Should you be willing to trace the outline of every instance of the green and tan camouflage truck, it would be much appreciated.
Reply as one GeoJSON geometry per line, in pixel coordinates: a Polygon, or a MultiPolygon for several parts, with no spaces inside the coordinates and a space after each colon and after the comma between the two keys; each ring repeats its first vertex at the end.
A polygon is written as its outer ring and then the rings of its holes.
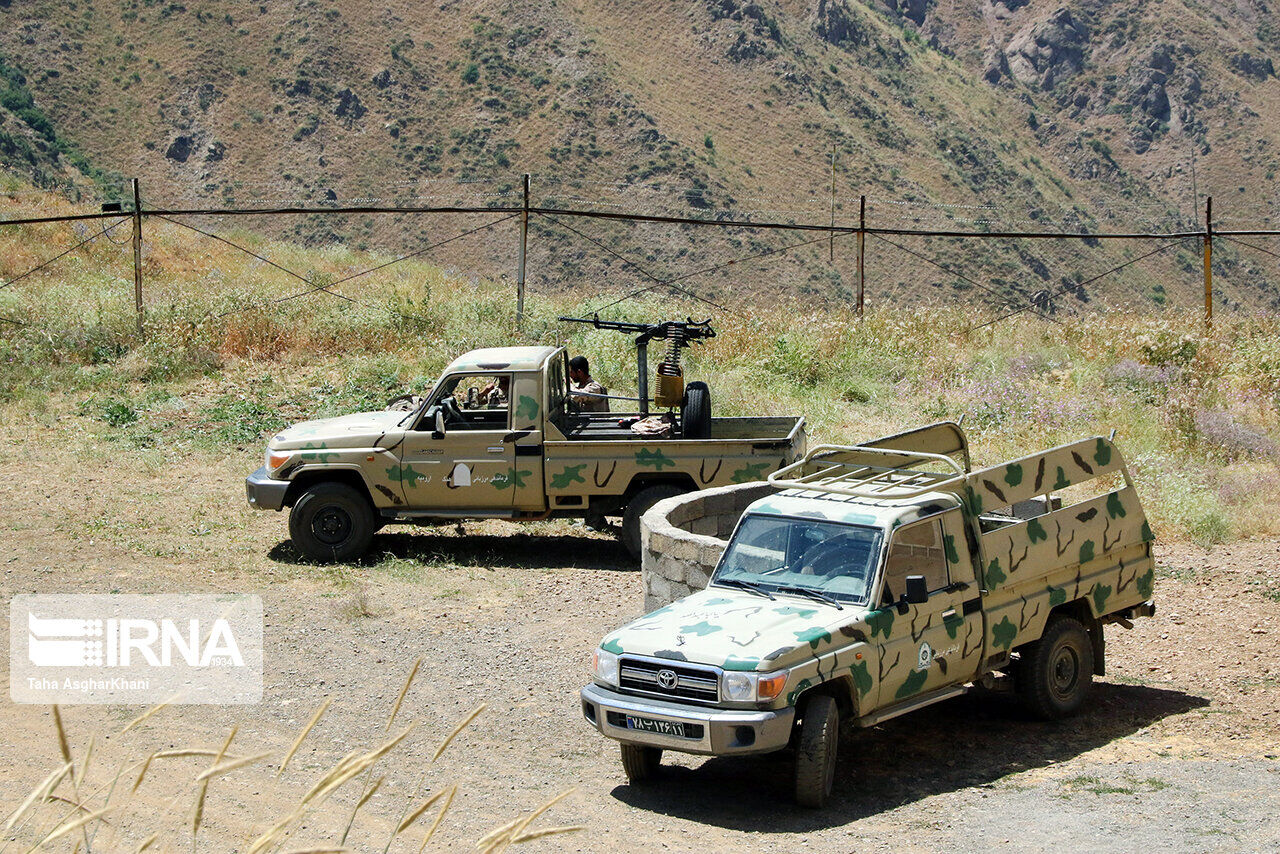
{"type": "Polygon", "coordinates": [[[582,412],[569,391],[566,349],[559,346],[483,348],[463,355],[447,366],[431,392],[404,411],[386,410],[306,422],[289,427],[270,440],[263,465],[246,479],[247,500],[253,508],[289,511],[290,538],[301,553],[317,561],[350,560],[367,551],[376,530],[388,523],[436,524],[449,520],[482,519],[538,520],[553,517],[622,517],[621,536],[634,556],[639,552],[639,517],[658,500],[688,491],[760,479],[803,456],[806,445],[803,417],[711,417],[709,392],[703,384],[696,409],[698,438],[687,438],[689,409],[671,424],[669,436],[640,436],[627,425],[642,413],[582,412]]]}
{"type": "Polygon", "coordinates": [[[594,653],[593,681],[581,691],[581,710],[589,724],[620,743],[627,778],[638,783],[656,775],[663,750],[712,755],[750,754],[795,748],[795,799],[805,806],[822,806],[830,795],[841,723],[867,727],[982,686],[1013,688],[1036,714],[1053,719],[1074,713],[1084,705],[1093,676],[1104,674],[1104,625],[1153,614],[1153,537],[1120,452],[1109,438],[1094,437],[977,471],[971,470],[966,437],[958,425],[946,421],[860,446],[819,446],[798,462],[768,476],[781,490],[752,504],[740,520],[706,588],[609,633],[594,653]]]}

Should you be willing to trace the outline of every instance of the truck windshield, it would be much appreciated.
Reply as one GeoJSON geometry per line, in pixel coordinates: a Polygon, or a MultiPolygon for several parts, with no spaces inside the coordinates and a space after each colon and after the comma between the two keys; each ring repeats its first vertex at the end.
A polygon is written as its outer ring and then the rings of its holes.
{"type": "Polygon", "coordinates": [[[799,587],[820,592],[842,602],[865,604],[879,557],[882,534],[877,528],[800,518],[749,515],[743,519],[717,567],[712,581],[746,582],[771,593],[785,587],[799,587]]]}

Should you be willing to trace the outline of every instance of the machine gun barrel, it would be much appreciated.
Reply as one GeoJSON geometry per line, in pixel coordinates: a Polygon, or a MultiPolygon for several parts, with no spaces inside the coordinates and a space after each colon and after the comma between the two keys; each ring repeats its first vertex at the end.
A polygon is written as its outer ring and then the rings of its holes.
{"type": "Polygon", "coordinates": [[[559,317],[559,321],[589,324],[595,328],[636,334],[644,341],[677,337],[690,342],[701,339],[715,337],[710,318],[700,322],[688,318],[684,321],[665,321],[654,324],[647,324],[622,321],[602,320],[597,315],[590,318],[580,318],[564,316],[559,317]]]}

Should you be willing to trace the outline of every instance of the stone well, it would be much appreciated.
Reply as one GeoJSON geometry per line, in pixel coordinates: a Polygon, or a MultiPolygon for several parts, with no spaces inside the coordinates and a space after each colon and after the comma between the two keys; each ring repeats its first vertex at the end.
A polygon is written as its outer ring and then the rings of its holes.
{"type": "Polygon", "coordinates": [[[651,611],[692,593],[705,588],[734,528],[745,509],[756,500],[778,491],[766,482],[754,482],[693,492],[667,499],[655,504],[641,519],[642,573],[646,611],[651,611]]]}

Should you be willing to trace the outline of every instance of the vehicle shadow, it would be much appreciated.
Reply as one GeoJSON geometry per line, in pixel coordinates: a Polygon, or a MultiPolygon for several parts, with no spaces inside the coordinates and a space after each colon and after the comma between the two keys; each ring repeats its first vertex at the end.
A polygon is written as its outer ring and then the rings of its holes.
{"type": "Polygon", "coordinates": [[[1208,705],[1208,699],[1175,690],[1108,683],[1095,684],[1088,710],[1075,718],[1054,723],[1030,719],[1012,697],[978,692],[938,704],[869,729],[856,730],[841,745],[833,794],[826,809],[815,811],[795,806],[792,797],[793,758],[790,751],[758,757],[712,758],[695,769],[664,765],[660,780],[645,786],[620,785],[611,794],[630,806],[735,830],[785,833],[804,832],[839,826],[935,795],[990,784],[1006,775],[1063,761],[1133,733],[1164,718],[1208,705]]]}
{"type": "MultiPolygon", "coordinates": [[[[410,532],[384,530],[375,535],[368,554],[356,564],[372,568],[389,559],[414,560],[426,563],[525,569],[554,569],[578,567],[607,571],[639,572],[639,566],[617,539],[570,533],[558,534],[506,533],[494,534],[469,531],[460,537],[453,529],[427,529],[410,532]]],[[[300,554],[289,541],[281,541],[269,551],[268,558],[279,563],[307,566],[313,562],[300,554]]]]}

